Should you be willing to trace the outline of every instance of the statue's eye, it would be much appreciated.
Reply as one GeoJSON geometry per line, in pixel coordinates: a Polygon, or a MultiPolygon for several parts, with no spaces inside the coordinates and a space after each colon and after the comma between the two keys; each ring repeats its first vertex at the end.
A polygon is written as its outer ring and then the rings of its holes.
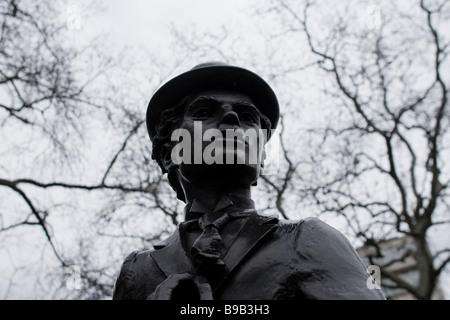
{"type": "Polygon", "coordinates": [[[202,107],[195,111],[192,116],[196,118],[206,118],[212,115],[209,109],[205,107],[202,107]]]}
{"type": "Polygon", "coordinates": [[[239,117],[240,121],[246,122],[257,123],[257,119],[256,118],[251,112],[244,112],[240,114],[239,113],[239,117]]]}

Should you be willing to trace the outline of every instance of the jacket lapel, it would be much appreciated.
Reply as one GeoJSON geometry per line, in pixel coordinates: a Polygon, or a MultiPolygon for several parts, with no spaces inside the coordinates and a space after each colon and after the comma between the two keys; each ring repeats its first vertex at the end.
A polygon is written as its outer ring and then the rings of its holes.
{"type": "Polygon", "coordinates": [[[227,274],[229,275],[260,241],[277,229],[278,225],[278,219],[273,217],[267,217],[256,215],[252,215],[247,221],[240,231],[225,257],[224,258],[225,266],[226,264],[228,270],[227,274]]]}
{"type": "MultiPolygon", "coordinates": [[[[249,218],[236,237],[232,245],[223,259],[227,267],[227,274],[229,275],[260,241],[277,229],[277,225],[278,219],[273,217],[267,217],[254,215],[249,218]]],[[[178,227],[172,235],[161,243],[155,246],[155,251],[151,252],[151,255],[160,268],[167,277],[173,274],[179,274],[187,272],[196,273],[191,260],[184,248],[180,237],[180,233],[184,232],[183,228],[178,227]]]]}
{"type": "Polygon", "coordinates": [[[184,232],[178,226],[174,233],[168,238],[161,243],[155,246],[156,250],[151,252],[151,255],[159,267],[167,277],[173,274],[179,274],[187,272],[194,273],[194,268],[191,260],[185,250],[180,239],[180,232],[184,232]]]}

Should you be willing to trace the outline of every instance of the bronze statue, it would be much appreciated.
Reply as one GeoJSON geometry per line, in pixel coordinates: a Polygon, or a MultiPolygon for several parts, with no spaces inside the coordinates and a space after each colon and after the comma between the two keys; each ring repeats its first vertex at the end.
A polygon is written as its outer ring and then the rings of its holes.
{"type": "Polygon", "coordinates": [[[153,96],[147,108],[147,127],[153,146],[152,157],[157,161],[180,200],[185,201],[185,221],[180,223],[173,234],[150,250],[133,252],[125,259],[115,286],[113,299],[189,300],[259,300],[294,299],[385,299],[380,290],[368,285],[369,274],[353,247],[340,232],[315,217],[296,221],[288,221],[258,214],[251,198],[251,188],[257,181],[264,161],[264,145],[277,125],[279,116],[278,101],[272,89],[261,77],[246,69],[221,63],[207,63],[199,65],[167,82],[153,96]],[[241,133],[263,131],[265,135],[255,135],[253,140],[241,133]],[[230,138],[226,135],[240,130],[241,134],[230,138]],[[177,148],[183,143],[184,150],[177,148]]]}

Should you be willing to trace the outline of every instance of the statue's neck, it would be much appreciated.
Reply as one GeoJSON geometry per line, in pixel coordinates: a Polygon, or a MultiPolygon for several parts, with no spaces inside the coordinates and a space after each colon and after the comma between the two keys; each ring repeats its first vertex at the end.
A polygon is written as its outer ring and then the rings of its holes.
{"type": "Polygon", "coordinates": [[[242,179],[233,179],[235,172],[230,172],[230,175],[226,176],[222,175],[206,175],[202,178],[196,177],[195,181],[189,180],[183,176],[179,170],[175,172],[179,183],[183,190],[185,201],[187,205],[192,204],[194,201],[202,205],[199,207],[207,208],[208,212],[214,211],[219,202],[225,198],[234,199],[233,204],[233,210],[239,211],[249,209],[254,209],[254,203],[251,199],[251,184],[242,179]]]}
{"type": "Polygon", "coordinates": [[[246,197],[251,199],[251,193],[250,186],[246,188],[238,187],[234,186],[233,188],[218,184],[211,184],[193,185],[184,186],[185,195],[186,199],[186,203],[191,203],[194,199],[201,202],[206,206],[210,208],[214,208],[221,198],[227,195],[230,196],[246,197]]]}

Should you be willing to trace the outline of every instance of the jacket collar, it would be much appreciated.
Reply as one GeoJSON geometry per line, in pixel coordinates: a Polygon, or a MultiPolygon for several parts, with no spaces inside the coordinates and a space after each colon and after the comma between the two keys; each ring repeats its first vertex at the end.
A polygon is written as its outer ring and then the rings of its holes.
{"type": "Polygon", "coordinates": [[[197,199],[195,199],[188,203],[184,209],[185,213],[186,221],[197,219],[206,214],[214,215],[214,214],[226,211],[228,213],[232,213],[248,211],[250,210],[255,211],[255,204],[253,200],[247,197],[231,194],[225,194],[220,198],[215,207],[211,208],[197,199]]]}
{"type": "MultiPolygon", "coordinates": [[[[223,259],[227,267],[227,275],[230,275],[239,264],[251,251],[255,246],[278,227],[278,219],[274,217],[261,216],[256,214],[250,216],[240,231],[227,253],[223,259]]],[[[151,255],[160,268],[167,277],[174,274],[189,272],[194,272],[194,267],[191,260],[180,239],[180,233],[184,232],[184,229],[178,226],[174,233],[167,239],[155,246],[155,251],[151,251],[151,255]]]]}

